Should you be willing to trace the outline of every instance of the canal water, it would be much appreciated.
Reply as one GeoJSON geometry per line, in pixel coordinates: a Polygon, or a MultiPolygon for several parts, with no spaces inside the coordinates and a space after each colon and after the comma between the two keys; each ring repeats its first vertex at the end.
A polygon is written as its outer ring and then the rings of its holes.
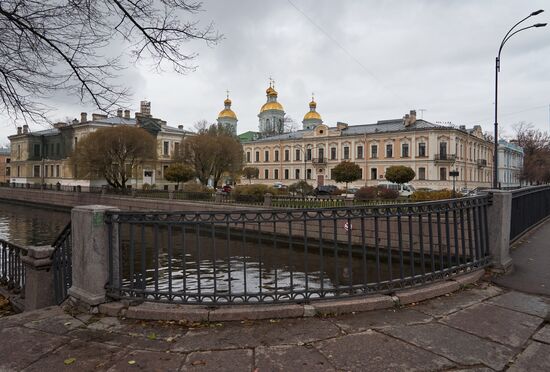
{"type": "Polygon", "coordinates": [[[20,245],[51,245],[63,229],[70,220],[70,213],[43,208],[9,203],[0,200],[0,238],[20,245]]]}

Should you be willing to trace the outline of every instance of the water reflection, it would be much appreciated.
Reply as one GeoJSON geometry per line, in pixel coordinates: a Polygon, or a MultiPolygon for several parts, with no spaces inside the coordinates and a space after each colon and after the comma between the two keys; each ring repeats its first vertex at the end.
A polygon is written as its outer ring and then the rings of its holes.
{"type": "Polygon", "coordinates": [[[0,202],[0,238],[21,245],[47,245],[52,243],[65,226],[70,220],[70,213],[57,211],[39,207],[32,207],[4,202],[0,202]]]}

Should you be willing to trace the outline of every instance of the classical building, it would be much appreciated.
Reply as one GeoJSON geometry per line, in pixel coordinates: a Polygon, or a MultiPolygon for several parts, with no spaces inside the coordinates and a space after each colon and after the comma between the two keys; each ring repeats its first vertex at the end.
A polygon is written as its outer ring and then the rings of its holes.
{"type": "Polygon", "coordinates": [[[266,91],[266,95],[267,99],[266,103],[262,106],[258,115],[260,136],[265,137],[276,135],[284,133],[285,128],[284,125],[284,119],[285,113],[282,105],[277,100],[278,94],[271,81],[269,87],[266,91]]]}
{"type": "Polygon", "coordinates": [[[9,182],[10,180],[10,172],[11,170],[10,165],[11,157],[11,153],[9,148],[0,148],[0,182],[4,183],[5,182],[9,182]]]}
{"type": "Polygon", "coordinates": [[[417,188],[443,189],[452,187],[452,179],[449,175],[450,171],[458,171],[460,175],[456,179],[456,188],[491,187],[493,144],[485,139],[480,126],[475,126],[471,129],[440,125],[416,118],[416,112],[412,111],[401,119],[383,120],[373,124],[357,125],[352,126],[339,122],[334,128],[322,123],[321,117],[316,111],[316,102],[312,100],[309,111],[305,116],[303,122],[303,130],[271,136],[243,142],[246,166],[259,167],[259,178],[253,182],[271,184],[278,182],[289,184],[302,180],[309,180],[313,185],[336,184],[331,178],[331,170],[343,160],[355,162],[362,168],[362,179],[350,185],[356,187],[367,185],[375,185],[384,180],[385,169],[393,165],[404,165],[412,168],[417,175],[411,183],[417,188]]]}
{"type": "Polygon", "coordinates": [[[11,150],[11,183],[22,183],[59,184],[64,185],[99,186],[107,183],[104,179],[83,179],[78,173],[77,166],[71,163],[70,156],[77,146],[79,141],[88,134],[100,128],[111,127],[119,125],[127,125],[138,126],[145,129],[157,139],[157,159],[143,162],[135,171],[130,184],[137,188],[145,183],[159,187],[163,187],[169,184],[164,178],[164,172],[173,160],[174,154],[178,153],[184,137],[191,134],[185,131],[181,125],[176,128],[168,126],[166,122],[152,117],[150,103],[142,100],[139,110],[132,119],[129,110],[118,110],[116,116],[110,117],[100,114],[93,114],[90,121],[86,113],[82,113],[80,120],[75,119],[72,123],[60,123],[54,124],[54,128],[34,132],[26,125],[17,128],[17,134],[10,136],[11,150]]]}
{"type": "Polygon", "coordinates": [[[521,186],[521,174],[523,167],[523,163],[524,153],[522,148],[514,142],[508,142],[504,140],[500,140],[498,146],[498,180],[500,188],[517,188],[521,186]]]}

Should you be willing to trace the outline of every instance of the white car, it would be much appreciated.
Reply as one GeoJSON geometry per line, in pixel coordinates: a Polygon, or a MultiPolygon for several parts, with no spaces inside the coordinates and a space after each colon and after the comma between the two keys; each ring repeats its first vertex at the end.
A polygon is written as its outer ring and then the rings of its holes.
{"type": "Polygon", "coordinates": [[[416,191],[414,187],[408,183],[402,184],[393,183],[388,181],[382,181],[384,182],[379,182],[378,186],[381,187],[390,189],[398,191],[400,196],[407,197],[411,195],[416,191]]]}

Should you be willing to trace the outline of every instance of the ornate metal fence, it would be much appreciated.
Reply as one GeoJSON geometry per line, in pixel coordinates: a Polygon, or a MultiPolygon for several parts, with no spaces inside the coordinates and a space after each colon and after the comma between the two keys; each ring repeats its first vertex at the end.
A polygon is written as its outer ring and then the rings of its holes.
{"type": "Polygon", "coordinates": [[[484,267],[488,262],[487,208],[491,200],[485,196],[444,201],[380,206],[322,209],[294,209],[288,210],[172,213],[152,213],[108,212],[106,218],[109,228],[110,279],[106,289],[111,297],[176,303],[219,304],[281,302],[300,302],[325,298],[361,295],[376,292],[388,293],[398,289],[447,278],[455,274],[484,267]]]}
{"type": "Polygon", "coordinates": [[[550,186],[546,185],[544,186],[538,186],[519,189],[512,192],[512,206],[511,217],[510,240],[512,243],[514,241],[531,228],[546,218],[550,216],[550,186]]]}
{"type": "Polygon", "coordinates": [[[0,283],[15,293],[24,293],[25,281],[25,268],[20,259],[21,254],[26,255],[27,250],[26,247],[20,246],[2,239],[0,239],[0,283]]]}
{"type": "Polygon", "coordinates": [[[52,258],[52,267],[54,279],[54,288],[55,300],[57,304],[61,304],[66,299],[68,290],[72,284],[72,250],[71,227],[71,223],[69,222],[52,245],[54,248],[51,258],[52,258]]]}

